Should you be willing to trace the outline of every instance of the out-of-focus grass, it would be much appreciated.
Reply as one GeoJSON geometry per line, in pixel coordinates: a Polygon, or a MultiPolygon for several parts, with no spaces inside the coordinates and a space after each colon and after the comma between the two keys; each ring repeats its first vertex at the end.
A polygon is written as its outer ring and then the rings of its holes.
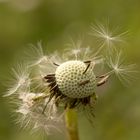
{"type": "MultiPolygon", "coordinates": [[[[0,88],[1,93],[0,100],[0,140],[16,140],[32,139],[26,134],[18,132],[19,127],[15,125],[7,100],[1,97],[6,89],[2,85],[4,83],[3,78],[4,77],[8,78],[8,72],[13,62],[16,58],[16,55],[29,43],[35,44],[37,41],[42,40],[44,44],[48,44],[45,48],[49,51],[61,50],[63,43],[67,43],[62,39],[71,35],[76,39],[77,36],[74,34],[84,32],[89,25],[96,20],[98,20],[103,23],[109,19],[111,26],[118,27],[123,31],[128,30],[130,34],[128,35],[126,39],[128,43],[124,44],[125,49],[124,50],[128,60],[137,63],[139,72],[140,56],[140,27],[139,29],[140,21],[139,15],[140,11],[140,0],[119,0],[115,1],[109,0],[104,1],[82,0],[73,0],[69,1],[61,0],[23,0],[0,0],[0,78],[1,85],[0,88]]],[[[96,109],[96,115],[94,127],[91,127],[84,117],[80,119],[80,128],[81,140],[102,140],[139,140],[140,138],[140,100],[140,93],[139,95],[140,87],[139,85],[140,79],[131,84],[133,85],[125,89],[116,79],[115,84],[109,83],[107,88],[102,88],[99,94],[99,100],[96,109]]],[[[49,139],[54,139],[58,139],[58,136],[49,136],[49,139]]],[[[137,75],[138,79],[140,76],[138,73],[137,75]]],[[[59,138],[62,139],[62,134],[59,138]]]]}

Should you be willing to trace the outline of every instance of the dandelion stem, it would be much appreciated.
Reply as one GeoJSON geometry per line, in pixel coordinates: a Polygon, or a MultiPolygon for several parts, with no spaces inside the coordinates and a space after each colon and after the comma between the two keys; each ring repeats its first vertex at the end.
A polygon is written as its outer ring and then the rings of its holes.
{"type": "Polygon", "coordinates": [[[65,114],[65,119],[66,127],[68,132],[68,136],[69,140],[79,140],[78,131],[78,126],[77,117],[77,113],[75,109],[70,109],[72,108],[67,107],[65,114]]]}

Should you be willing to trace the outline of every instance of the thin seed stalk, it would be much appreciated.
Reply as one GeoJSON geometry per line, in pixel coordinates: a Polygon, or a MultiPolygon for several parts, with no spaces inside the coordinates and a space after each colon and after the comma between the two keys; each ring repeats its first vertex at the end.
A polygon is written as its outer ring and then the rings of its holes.
{"type": "Polygon", "coordinates": [[[78,124],[77,117],[77,113],[75,109],[70,109],[68,106],[65,113],[65,122],[68,134],[68,140],[79,140],[78,131],[78,124]]]}

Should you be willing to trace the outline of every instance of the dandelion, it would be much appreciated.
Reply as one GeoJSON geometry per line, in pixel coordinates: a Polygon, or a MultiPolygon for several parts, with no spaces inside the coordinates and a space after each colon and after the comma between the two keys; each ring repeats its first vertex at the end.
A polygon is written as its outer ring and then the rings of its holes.
{"type": "MultiPolygon", "coordinates": [[[[57,53],[49,55],[45,55],[39,42],[37,47],[33,46],[31,49],[32,54],[30,52],[28,58],[26,54],[26,57],[28,61],[25,66],[25,70],[20,66],[17,67],[17,71],[14,70],[15,79],[14,80],[15,84],[12,85],[8,90],[8,97],[13,95],[16,99],[17,108],[16,111],[20,116],[20,120],[19,120],[24,128],[30,128],[34,131],[41,129],[43,131],[48,134],[52,133],[52,129],[53,130],[63,131],[64,125],[64,119],[69,133],[70,139],[78,140],[77,121],[77,117],[76,112],[82,109],[88,112],[84,115],[88,115],[88,119],[92,122],[94,115],[94,108],[97,100],[96,89],[101,86],[105,84],[109,79],[112,74],[116,74],[119,79],[123,79],[128,78],[128,75],[132,72],[131,69],[133,65],[126,66],[122,65],[121,53],[117,53],[115,59],[109,57],[104,61],[105,59],[102,54],[98,56],[99,50],[95,53],[91,47],[82,48],[81,41],[77,43],[72,42],[72,46],[75,47],[78,45],[78,47],[74,49],[68,49],[63,52],[70,55],[60,55],[57,53]],[[96,66],[102,66],[103,62],[108,65],[111,69],[109,72],[100,74],[96,68],[96,66]]],[[[99,31],[95,29],[97,36],[102,36],[106,33],[101,26],[99,31]]],[[[118,37],[113,37],[108,34],[108,39],[113,40],[118,37]]]]}

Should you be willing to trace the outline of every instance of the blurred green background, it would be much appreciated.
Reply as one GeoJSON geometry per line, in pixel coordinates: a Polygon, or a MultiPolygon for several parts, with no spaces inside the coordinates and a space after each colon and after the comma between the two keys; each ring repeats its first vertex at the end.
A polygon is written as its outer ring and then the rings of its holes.
{"type": "MultiPolygon", "coordinates": [[[[2,77],[8,77],[8,73],[14,61],[17,54],[26,48],[29,43],[35,44],[41,40],[49,52],[56,50],[61,50],[63,42],[66,43],[64,38],[70,35],[76,37],[76,33],[83,33],[89,26],[89,25],[97,20],[104,24],[105,20],[108,18],[111,26],[118,26],[122,28],[122,31],[128,30],[130,34],[127,37],[127,43],[125,45],[125,54],[127,54],[127,59],[132,62],[137,63],[139,72],[140,58],[140,0],[103,0],[105,1],[99,0],[0,0],[0,75],[1,79],[0,92],[1,93],[0,100],[0,140],[31,140],[30,135],[19,131],[19,127],[15,124],[8,101],[4,98],[2,98],[2,95],[6,89],[2,85],[4,82],[2,77]]],[[[94,127],[93,128],[84,117],[80,117],[79,123],[81,140],[140,140],[140,80],[135,81],[130,87],[123,87],[119,81],[115,80],[111,81],[107,88],[102,88],[99,92],[99,98],[95,113],[96,114],[94,127]]],[[[48,140],[65,139],[62,134],[49,136],[48,140]]],[[[140,75],[136,74],[139,80],[140,75]]]]}

